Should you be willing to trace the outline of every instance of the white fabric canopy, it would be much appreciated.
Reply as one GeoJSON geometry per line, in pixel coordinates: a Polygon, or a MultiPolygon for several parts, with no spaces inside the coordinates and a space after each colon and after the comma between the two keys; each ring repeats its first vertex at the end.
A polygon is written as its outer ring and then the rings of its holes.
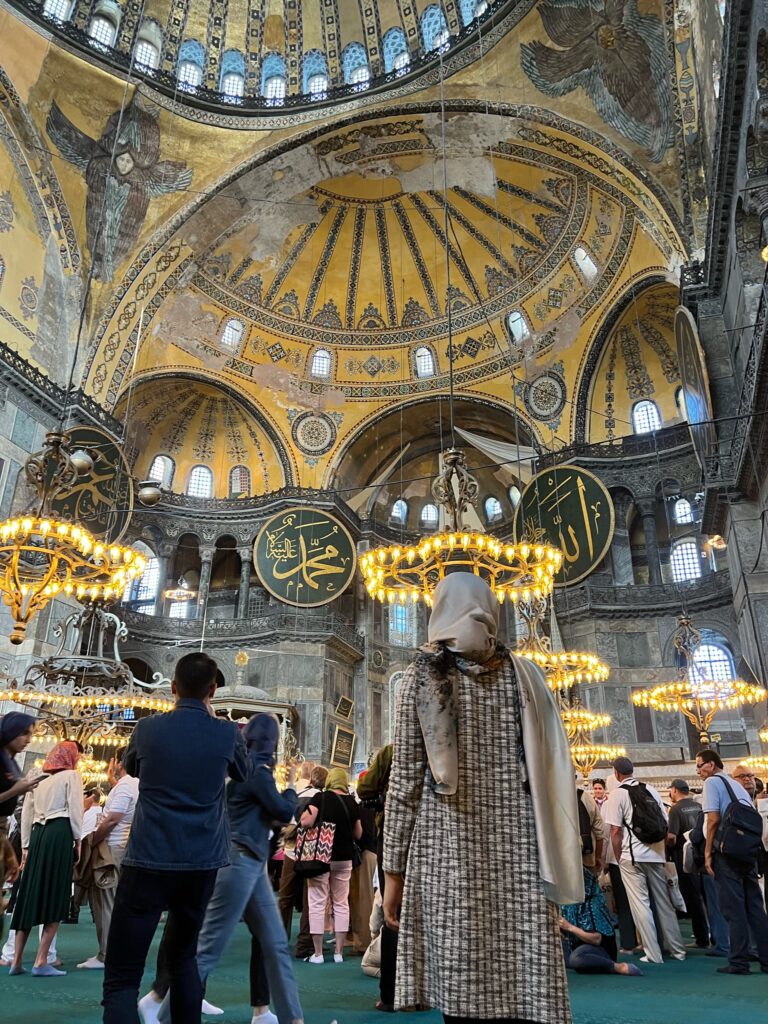
{"type": "Polygon", "coordinates": [[[527,482],[533,477],[532,463],[539,457],[539,453],[532,447],[497,440],[470,432],[457,427],[456,432],[464,440],[499,464],[503,464],[512,473],[519,476],[522,481],[527,482]]]}

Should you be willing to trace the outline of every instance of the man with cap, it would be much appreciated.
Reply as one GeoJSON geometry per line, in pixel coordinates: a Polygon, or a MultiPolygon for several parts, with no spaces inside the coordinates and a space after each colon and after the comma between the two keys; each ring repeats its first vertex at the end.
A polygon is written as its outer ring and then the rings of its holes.
{"type": "Polygon", "coordinates": [[[685,960],[686,952],[676,915],[670,901],[664,868],[665,860],[663,827],[667,827],[663,804],[657,790],[635,780],[633,764],[628,757],[618,757],[612,765],[618,785],[610,795],[606,805],[605,821],[610,826],[612,847],[620,866],[621,875],[628,895],[633,916],[645,953],[642,962],[663,963],[662,954],[651,905],[651,895],[654,902],[664,945],[676,960],[685,960]],[[637,837],[641,809],[643,820],[656,819],[661,830],[658,842],[646,843],[637,837]],[[629,791],[638,787],[639,791],[631,796],[629,791]]]}
{"type": "Polygon", "coordinates": [[[674,779],[670,785],[669,796],[672,806],[669,813],[667,843],[671,858],[676,867],[680,891],[690,918],[696,947],[705,948],[709,947],[709,927],[702,897],[700,876],[686,873],[683,869],[683,851],[685,840],[685,833],[693,829],[703,815],[703,810],[700,804],[690,796],[690,787],[684,779],[674,779]]]}

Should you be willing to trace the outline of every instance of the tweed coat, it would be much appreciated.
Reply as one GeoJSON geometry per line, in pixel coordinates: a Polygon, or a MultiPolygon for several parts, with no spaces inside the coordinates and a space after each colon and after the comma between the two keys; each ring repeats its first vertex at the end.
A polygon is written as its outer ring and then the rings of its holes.
{"type": "Polygon", "coordinates": [[[544,1024],[570,1024],[572,1019],[558,922],[559,908],[546,900],[539,872],[533,803],[525,787],[519,694],[512,662],[504,647],[484,666],[469,663],[434,646],[422,649],[404,674],[397,700],[394,754],[385,815],[384,870],[405,875],[397,964],[396,1007],[436,1007],[450,1016],[481,1018],[519,1018],[544,1024]],[[454,795],[436,794],[416,709],[419,692],[435,669],[435,656],[443,657],[454,686],[458,748],[458,789],[454,795]]]}

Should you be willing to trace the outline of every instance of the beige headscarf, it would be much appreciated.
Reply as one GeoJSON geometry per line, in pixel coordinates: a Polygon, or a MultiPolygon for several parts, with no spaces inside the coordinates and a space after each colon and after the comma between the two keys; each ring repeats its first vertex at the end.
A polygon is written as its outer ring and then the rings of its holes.
{"type": "Polygon", "coordinates": [[[483,663],[487,661],[495,651],[500,615],[499,602],[486,582],[479,577],[467,572],[455,572],[445,577],[435,588],[432,609],[428,627],[428,639],[430,643],[442,642],[453,652],[468,660],[483,663]]]}

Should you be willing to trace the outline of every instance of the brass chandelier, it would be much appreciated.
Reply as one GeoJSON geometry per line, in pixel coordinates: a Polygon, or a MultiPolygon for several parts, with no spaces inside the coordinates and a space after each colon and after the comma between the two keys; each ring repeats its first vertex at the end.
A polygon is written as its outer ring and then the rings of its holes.
{"type": "Polygon", "coordinates": [[[130,581],[143,574],[146,564],[144,557],[131,548],[97,541],[88,531],[77,524],[56,519],[49,510],[55,498],[73,487],[80,475],[88,474],[93,462],[85,452],[70,454],[68,433],[53,430],[46,435],[44,448],[27,459],[24,469],[26,481],[38,493],[33,511],[0,522],[0,592],[14,619],[10,640],[14,644],[22,644],[30,619],[58,594],[66,594],[84,600],[114,599],[122,593],[130,581]]]}
{"type": "Polygon", "coordinates": [[[695,654],[701,643],[701,635],[687,615],[678,617],[678,625],[674,635],[674,641],[679,667],[678,680],[634,692],[632,696],[633,703],[638,706],[651,708],[657,711],[675,713],[682,712],[697,730],[702,748],[710,744],[709,728],[716,712],[722,709],[733,709],[749,704],[759,703],[768,697],[768,691],[762,687],[737,679],[714,679],[704,678],[695,664],[695,654]]]}
{"type": "Polygon", "coordinates": [[[424,537],[416,544],[395,544],[374,549],[362,555],[359,563],[368,593],[374,599],[388,604],[424,601],[431,606],[433,592],[439,581],[452,571],[468,571],[485,579],[501,604],[506,600],[543,600],[552,590],[553,582],[561,566],[562,554],[558,549],[545,544],[507,543],[487,534],[463,527],[463,517],[478,494],[478,483],[466,468],[464,453],[453,447],[444,453],[444,471],[433,481],[432,494],[447,513],[453,529],[424,537]]]}

